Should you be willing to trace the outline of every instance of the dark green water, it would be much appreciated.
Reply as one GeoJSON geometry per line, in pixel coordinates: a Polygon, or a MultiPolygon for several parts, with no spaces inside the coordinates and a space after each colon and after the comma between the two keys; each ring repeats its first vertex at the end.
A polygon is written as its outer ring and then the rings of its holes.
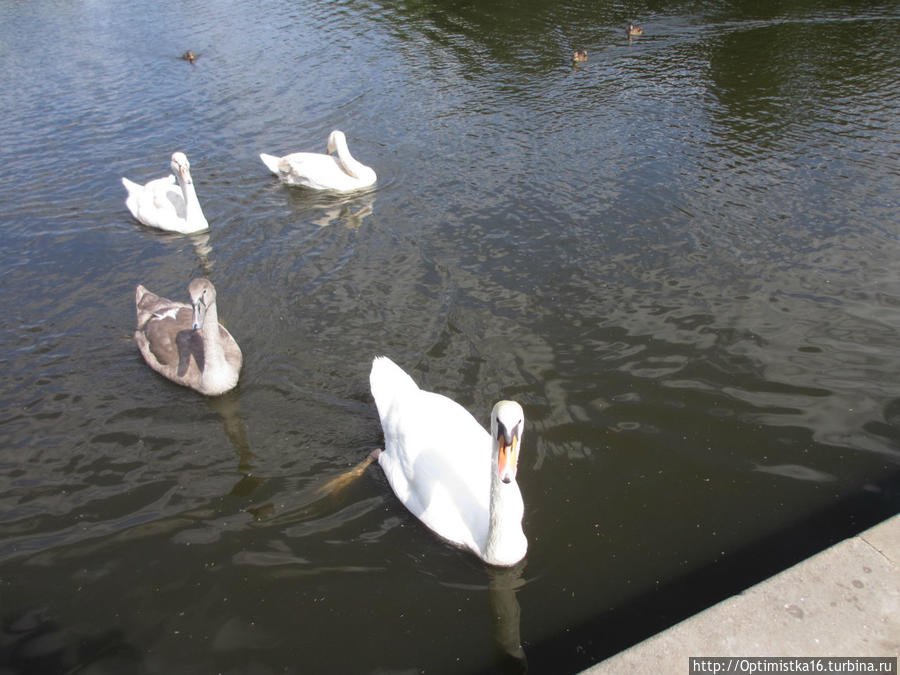
{"type": "Polygon", "coordinates": [[[281,2],[181,2],[154,3],[5,2],[0,9],[0,206],[0,671],[15,673],[375,673],[511,671],[574,672],[900,509],[900,121],[900,13],[893,3],[281,2]],[[530,553],[517,570],[495,571],[432,536],[397,502],[377,467],[340,493],[322,498],[315,489],[382,443],[377,415],[368,391],[368,367],[376,354],[388,354],[427,388],[455,397],[484,423],[495,399],[516,398],[528,420],[519,472],[530,553]],[[157,377],[142,361],[132,339],[135,284],[184,300],[189,279],[200,274],[217,284],[220,316],[246,356],[239,388],[218,400],[207,399],[157,377]],[[135,223],[125,208],[120,176],[142,181],[164,175],[172,151],[186,151],[211,232],[196,238],[158,234],[135,223]],[[379,172],[377,189],[348,199],[279,186],[258,159],[258,152],[322,151],[330,129],[344,129],[354,154],[379,172]],[[642,38],[626,40],[628,22],[644,26],[642,38]],[[589,61],[572,68],[575,48],[587,49],[589,61]],[[188,48],[201,55],[193,65],[177,59],[188,48]]]}

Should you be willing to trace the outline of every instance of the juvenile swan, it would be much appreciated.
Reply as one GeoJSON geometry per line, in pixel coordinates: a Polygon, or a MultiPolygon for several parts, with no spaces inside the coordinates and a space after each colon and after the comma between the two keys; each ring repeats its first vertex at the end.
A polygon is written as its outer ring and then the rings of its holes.
{"type": "Polygon", "coordinates": [[[290,185],[300,185],[315,189],[347,192],[371,186],[376,182],[376,172],[353,158],[348,148],[345,135],[341,130],[333,130],[329,136],[327,143],[327,154],[300,152],[278,157],[264,153],[260,154],[260,158],[270,171],[278,176],[283,183],[290,185]]]}
{"type": "Polygon", "coordinates": [[[428,527],[449,542],[472,551],[488,564],[511,567],[525,556],[528,543],[522,528],[524,504],[516,479],[518,455],[524,428],[524,412],[515,401],[499,401],[492,410],[490,435],[462,406],[445,396],[421,390],[407,373],[385,356],[374,359],[370,375],[370,386],[378,411],[385,438],[385,450],[374,453],[398,499],[428,527]]]}
{"type": "Polygon", "coordinates": [[[124,177],[121,180],[128,193],[125,204],[133,216],[144,225],[178,233],[189,234],[208,230],[208,224],[197,197],[190,172],[190,166],[185,153],[175,152],[172,156],[170,165],[173,175],[151,181],[144,185],[137,184],[124,177]]]}
{"type": "Polygon", "coordinates": [[[236,386],[242,363],[242,353],[236,341],[217,320],[216,291],[209,279],[196,278],[189,285],[191,304],[172,301],[154,294],[141,285],[137,286],[135,295],[137,322],[134,338],[144,359],[151,368],[173,381],[210,396],[220,395],[236,386]]]}

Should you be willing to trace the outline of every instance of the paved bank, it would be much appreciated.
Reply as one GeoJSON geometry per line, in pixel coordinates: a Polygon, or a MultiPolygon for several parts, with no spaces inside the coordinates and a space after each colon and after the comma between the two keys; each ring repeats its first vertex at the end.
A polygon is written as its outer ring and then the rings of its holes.
{"type": "Polygon", "coordinates": [[[704,611],[585,671],[589,675],[629,673],[675,673],[687,675],[690,656],[758,656],[813,657],[900,656],[900,519],[898,515],[854,537],[847,539],[759,584],[704,611]]]}

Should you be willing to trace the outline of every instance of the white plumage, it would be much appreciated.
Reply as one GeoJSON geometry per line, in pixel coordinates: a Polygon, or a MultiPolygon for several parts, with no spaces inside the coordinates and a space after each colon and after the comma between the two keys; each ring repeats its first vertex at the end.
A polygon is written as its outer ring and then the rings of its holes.
{"type": "Polygon", "coordinates": [[[280,157],[262,153],[260,158],[270,171],[279,177],[282,182],[289,185],[300,185],[315,189],[347,192],[371,186],[376,182],[376,174],[374,170],[353,158],[348,148],[345,134],[339,130],[333,130],[329,136],[326,148],[328,154],[299,152],[280,157]]]}
{"type": "Polygon", "coordinates": [[[385,439],[385,448],[376,457],[398,499],[429,528],[452,543],[471,550],[489,564],[510,566],[521,560],[527,551],[527,541],[522,528],[524,504],[515,479],[519,446],[523,434],[524,414],[520,405],[512,401],[501,401],[492,408],[490,434],[459,404],[442,395],[421,390],[407,373],[385,356],[373,360],[370,378],[371,391],[377,406],[385,439]]]}
{"type": "Polygon", "coordinates": [[[121,180],[128,193],[125,204],[136,220],[148,226],[168,231],[186,234],[197,233],[208,229],[208,224],[198,200],[190,172],[190,166],[185,154],[181,152],[174,152],[171,158],[171,169],[174,174],[140,185],[124,177],[121,180]]]}

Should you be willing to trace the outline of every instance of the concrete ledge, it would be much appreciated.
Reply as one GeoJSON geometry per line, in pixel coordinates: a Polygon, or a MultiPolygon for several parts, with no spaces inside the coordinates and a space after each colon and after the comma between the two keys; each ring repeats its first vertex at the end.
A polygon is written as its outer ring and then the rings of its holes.
{"type": "Polygon", "coordinates": [[[688,674],[688,657],[745,656],[828,657],[900,656],[900,519],[898,515],[854,537],[848,539],[610,658],[584,671],[590,675],[605,675],[609,673],[642,672],[688,674]]]}

